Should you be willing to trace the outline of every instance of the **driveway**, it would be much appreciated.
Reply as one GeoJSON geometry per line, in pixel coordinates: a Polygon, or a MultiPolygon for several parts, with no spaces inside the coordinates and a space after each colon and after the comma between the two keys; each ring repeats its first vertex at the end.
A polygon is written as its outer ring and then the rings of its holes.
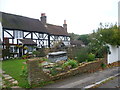
{"type": "Polygon", "coordinates": [[[114,75],[118,73],[118,68],[120,67],[113,67],[115,68],[110,68],[103,71],[99,71],[94,73],[84,74],[80,75],[82,74],[74,76],[66,78],[67,79],[61,80],[60,80],[54,83],[43,87],[44,88],[83,88],[89,85],[93,84],[109,77],[114,75]]]}

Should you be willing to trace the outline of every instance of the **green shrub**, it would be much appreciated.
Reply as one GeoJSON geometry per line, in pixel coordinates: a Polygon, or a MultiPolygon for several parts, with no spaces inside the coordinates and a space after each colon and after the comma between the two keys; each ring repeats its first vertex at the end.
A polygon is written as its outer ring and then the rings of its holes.
{"type": "Polygon", "coordinates": [[[22,58],[25,59],[27,58],[27,55],[23,55],[22,58]]]}
{"type": "Polygon", "coordinates": [[[51,75],[53,75],[53,76],[58,74],[57,69],[56,71],[55,67],[51,68],[50,71],[51,75]]]}
{"type": "Polygon", "coordinates": [[[91,53],[89,54],[88,55],[88,60],[87,58],[88,62],[91,61],[95,60],[95,55],[91,53]]]}
{"type": "Polygon", "coordinates": [[[88,53],[87,48],[81,48],[81,50],[77,52],[76,57],[77,57],[76,60],[80,63],[85,62],[88,58],[88,53]]]}
{"type": "Polygon", "coordinates": [[[72,68],[76,68],[78,65],[77,61],[73,60],[69,60],[65,62],[62,66],[62,68],[67,68],[65,67],[71,66],[72,68]]]}
{"type": "Polygon", "coordinates": [[[43,61],[48,61],[48,58],[42,58],[43,61]]]}
{"type": "Polygon", "coordinates": [[[38,51],[34,51],[31,53],[35,56],[39,57],[41,53],[38,51]]]}
{"type": "Polygon", "coordinates": [[[102,63],[101,66],[103,68],[107,67],[106,66],[106,64],[102,63]]]}

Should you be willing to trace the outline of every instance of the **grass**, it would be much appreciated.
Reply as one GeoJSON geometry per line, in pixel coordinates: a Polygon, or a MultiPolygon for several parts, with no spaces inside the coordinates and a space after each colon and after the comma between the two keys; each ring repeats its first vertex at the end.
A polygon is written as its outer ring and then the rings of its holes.
{"type": "Polygon", "coordinates": [[[21,87],[25,88],[29,88],[29,86],[28,82],[25,77],[21,77],[22,70],[23,66],[25,68],[27,68],[27,65],[22,63],[26,61],[27,60],[21,59],[12,59],[8,60],[2,61],[2,68],[6,73],[7,74],[8,74],[18,81],[20,83],[18,85],[21,87]]]}

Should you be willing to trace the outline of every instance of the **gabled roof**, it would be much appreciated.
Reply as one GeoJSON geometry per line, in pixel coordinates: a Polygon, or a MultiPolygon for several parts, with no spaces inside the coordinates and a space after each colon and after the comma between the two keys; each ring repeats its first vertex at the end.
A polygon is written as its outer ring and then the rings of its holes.
{"type": "Polygon", "coordinates": [[[50,24],[46,24],[46,29],[48,30],[49,34],[54,35],[58,35],[69,36],[68,32],[65,30],[64,29],[62,26],[59,26],[50,24]]]}
{"type": "Polygon", "coordinates": [[[1,13],[2,13],[2,24],[3,28],[7,29],[18,30],[32,31],[39,32],[47,33],[47,31],[42,23],[37,19],[30,18],[22,16],[16,15],[5,13],[4,12],[0,12],[1,13]]]}

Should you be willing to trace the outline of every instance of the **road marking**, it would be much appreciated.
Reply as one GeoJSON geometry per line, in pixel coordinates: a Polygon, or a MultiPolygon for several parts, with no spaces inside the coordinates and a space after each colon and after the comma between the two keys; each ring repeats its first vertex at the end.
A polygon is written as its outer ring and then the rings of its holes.
{"type": "Polygon", "coordinates": [[[89,85],[83,88],[87,89],[90,88],[91,88],[95,86],[100,84],[105,81],[115,77],[119,75],[120,75],[120,73],[119,73],[117,74],[116,74],[107,78],[95,83],[96,84],[89,85]]]}

